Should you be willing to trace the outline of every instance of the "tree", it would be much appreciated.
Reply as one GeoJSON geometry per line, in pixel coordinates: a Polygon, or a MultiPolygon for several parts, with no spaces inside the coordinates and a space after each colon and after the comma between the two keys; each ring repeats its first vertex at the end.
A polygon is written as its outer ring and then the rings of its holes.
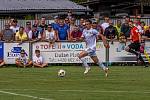
{"type": "Polygon", "coordinates": [[[70,0],[77,3],[86,2],[88,0],[70,0]]]}

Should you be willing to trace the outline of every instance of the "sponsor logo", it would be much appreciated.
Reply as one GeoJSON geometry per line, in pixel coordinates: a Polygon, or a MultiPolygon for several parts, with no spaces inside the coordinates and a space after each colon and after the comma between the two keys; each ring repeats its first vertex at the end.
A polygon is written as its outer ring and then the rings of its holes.
{"type": "MultiPolygon", "coordinates": [[[[13,47],[10,52],[7,53],[7,57],[16,57],[20,56],[20,53],[22,49],[22,47],[13,47]]],[[[25,54],[27,55],[26,51],[25,54]]]]}

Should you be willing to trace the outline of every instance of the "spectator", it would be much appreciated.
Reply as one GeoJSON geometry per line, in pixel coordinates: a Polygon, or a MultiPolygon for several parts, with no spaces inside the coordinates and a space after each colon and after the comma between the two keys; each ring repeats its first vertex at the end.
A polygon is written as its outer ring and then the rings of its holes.
{"type": "Polygon", "coordinates": [[[120,33],[119,42],[118,49],[117,47],[117,52],[122,52],[120,51],[125,50],[126,43],[127,41],[125,36],[124,33],[120,33]]]}
{"type": "Polygon", "coordinates": [[[104,17],[104,21],[101,25],[101,26],[103,30],[104,33],[105,29],[109,26],[109,17],[104,17]]]}
{"type": "Polygon", "coordinates": [[[117,38],[119,39],[121,31],[121,23],[122,25],[121,20],[117,20],[117,23],[115,27],[116,27],[117,31],[118,35],[117,33],[117,38]]]}
{"type": "Polygon", "coordinates": [[[48,66],[48,63],[44,63],[43,58],[40,54],[40,50],[35,50],[35,56],[33,58],[33,65],[34,67],[38,67],[42,68],[48,66]]]}
{"type": "Polygon", "coordinates": [[[69,26],[70,26],[70,22],[69,18],[65,18],[65,24],[69,26]]]}
{"type": "Polygon", "coordinates": [[[47,26],[45,17],[42,17],[41,20],[41,24],[39,26],[42,30],[43,33],[45,29],[46,31],[48,24],[47,26]]]}
{"type": "Polygon", "coordinates": [[[34,24],[33,25],[39,26],[39,20],[37,18],[34,20],[34,24]]]}
{"type": "Polygon", "coordinates": [[[8,23],[10,27],[13,26],[13,22],[14,18],[10,18],[9,21],[9,23],[8,23]]]}
{"type": "Polygon", "coordinates": [[[126,19],[125,21],[126,22],[122,24],[121,28],[121,32],[124,33],[125,37],[128,38],[130,37],[130,30],[129,23],[126,19]]]}
{"type": "Polygon", "coordinates": [[[93,22],[92,24],[92,28],[97,30],[100,34],[103,34],[103,30],[101,26],[96,22],[93,22]]]}
{"type": "Polygon", "coordinates": [[[141,24],[138,19],[135,19],[134,22],[134,26],[138,28],[139,33],[142,35],[144,34],[144,32],[140,24],[141,24]]]}
{"type": "Polygon", "coordinates": [[[72,17],[70,20],[70,26],[66,26],[69,28],[70,28],[70,33],[74,30],[75,26],[75,23],[76,19],[72,17]]]}
{"type": "Polygon", "coordinates": [[[19,22],[15,19],[14,19],[12,23],[12,26],[10,26],[10,30],[11,28],[15,34],[16,33],[19,31],[19,27],[17,23],[19,22]]]}
{"type": "Polygon", "coordinates": [[[56,34],[55,29],[54,31],[51,24],[49,24],[47,30],[46,29],[44,35],[45,33],[45,39],[50,43],[50,47],[54,47],[54,43],[55,43],[57,36],[56,38],[56,34]]]}
{"type": "Polygon", "coordinates": [[[20,27],[18,32],[16,34],[16,38],[15,36],[16,40],[16,41],[20,41],[20,43],[22,43],[27,40],[28,40],[28,38],[27,34],[24,30],[24,27],[20,27]]]}
{"type": "Polygon", "coordinates": [[[30,61],[26,55],[25,50],[21,50],[20,55],[16,60],[16,62],[15,62],[18,68],[19,67],[24,67],[24,68],[32,66],[32,61],[30,61]]]}
{"type": "Polygon", "coordinates": [[[75,40],[75,41],[81,38],[82,34],[82,33],[77,25],[75,25],[74,29],[71,33],[71,40],[75,40]]]}
{"type": "Polygon", "coordinates": [[[2,67],[6,64],[5,63],[1,58],[0,60],[0,67],[2,67]]]}
{"type": "Polygon", "coordinates": [[[26,27],[25,32],[28,34],[31,30],[31,22],[27,21],[29,22],[26,22],[26,27]]]}
{"type": "Polygon", "coordinates": [[[113,38],[114,40],[117,33],[118,35],[117,30],[113,25],[112,21],[110,19],[109,24],[109,26],[105,29],[104,34],[106,37],[106,38],[110,39],[113,44],[113,38]]]}
{"type": "Polygon", "coordinates": [[[67,18],[71,19],[72,17],[72,11],[68,11],[68,15],[67,18]]]}
{"type": "Polygon", "coordinates": [[[125,16],[124,19],[124,23],[127,23],[125,22],[129,23],[131,21],[129,16],[125,16]]]}
{"type": "Polygon", "coordinates": [[[0,40],[8,42],[13,42],[14,40],[14,33],[12,29],[10,29],[10,27],[8,23],[6,24],[5,25],[5,29],[1,31],[3,32],[0,33],[0,40]]]}
{"type": "MultiPolygon", "coordinates": [[[[42,36],[43,37],[45,37],[40,35],[42,35],[38,29],[37,31],[37,25],[33,25],[32,27],[32,31],[31,29],[30,32],[28,34],[29,41],[30,39],[31,41],[34,40],[40,40],[42,36]]],[[[44,35],[44,34],[43,33],[43,35],[44,35]]]]}
{"type": "Polygon", "coordinates": [[[83,30],[84,30],[86,26],[85,25],[85,20],[82,18],[81,17],[79,27],[81,32],[83,32],[83,30]]]}
{"type": "Polygon", "coordinates": [[[145,31],[149,29],[149,26],[144,23],[146,22],[142,21],[141,23],[142,31],[143,29],[145,34],[145,31]]]}
{"type": "Polygon", "coordinates": [[[147,30],[145,32],[145,37],[146,35],[149,39],[150,37],[150,25],[147,30]]]}
{"type": "Polygon", "coordinates": [[[54,23],[52,23],[52,26],[54,30],[56,30],[59,24],[59,18],[60,17],[56,16],[54,18],[54,23]]]}
{"type": "Polygon", "coordinates": [[[70,40],[70,35],[69,31],[68,26],[64,24],[64,20],[62,18],[59,22],[59,24],[56,30],[57,30],[57,39],[60,40],[70,40]]]}
{"type": "Polygon", "coordinates": [[[37,28],[37,29],[40,33],[42,37],[44,32],[47,28],[47,26],[45,17],[42,17],[40,23],[40,24],[37,28]]]}

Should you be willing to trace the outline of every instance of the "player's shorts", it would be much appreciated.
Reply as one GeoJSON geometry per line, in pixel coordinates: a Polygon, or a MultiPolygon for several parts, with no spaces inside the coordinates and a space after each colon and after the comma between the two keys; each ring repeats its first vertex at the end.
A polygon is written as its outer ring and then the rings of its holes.
{"type": "Polygon", "coordinates": [[[93,50],[89,48],[85,49],[85,50],[88,54],[88,56],[96,56],[96,50],[93,50]]]}
{"type": "Polygon", "coordinates": [[[128,47],[135,50],[136,51],[140,51],[140,43],[136,42],[129,44],[128,47]]]}

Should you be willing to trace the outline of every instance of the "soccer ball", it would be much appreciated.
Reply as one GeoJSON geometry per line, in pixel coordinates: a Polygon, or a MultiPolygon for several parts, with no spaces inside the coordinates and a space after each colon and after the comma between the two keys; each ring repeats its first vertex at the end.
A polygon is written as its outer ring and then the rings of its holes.
{"type": "Polygon", "coordinates": [[[64,77],[66,73],[66,71],[62,69],[61,68],[58,72],[58,76],[60,77],[64,77]]]}

